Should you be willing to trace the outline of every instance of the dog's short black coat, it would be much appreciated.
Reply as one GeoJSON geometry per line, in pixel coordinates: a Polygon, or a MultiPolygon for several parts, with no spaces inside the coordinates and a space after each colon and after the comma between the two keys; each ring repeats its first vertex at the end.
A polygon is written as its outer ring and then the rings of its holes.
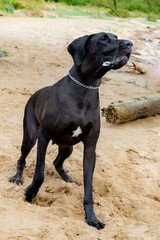
{"type": "Polygon", "coordinates": [[[90,225],[100,229],[105,226],[96,217],[93,209],[92,190],[92,181],[96,158],[95,150],[100,130],[100,113],[98,88],[101,82],[101,79],[108,70],[121,68],[127,62],[131,53],[132,41],[119,39],[114,34],[102,32],[97,34],[87,35],[76,39],[68,46],[68,50],[73,59],[74,64],[70,71],[70,75],[65,76],[55,84],[41,89],[32,95],[25,108],[23,127],[23,140],[21,148],[21,156],[17,162],[17,169],[16,174],[9,180],[18,184],[22,184],[22,176],[25,165],[25,160],[30,151],[38,138],[37,153],[37,159],[35,172],[32,183],[28,186],[25,192],[25,198],[29,203],[36,196],[43,182],[44,178],[45,159],[46,151],[49,142],[51,139],[53,143],[57,144],[59,148],[57,157],[53,163],[60,176],[66,181],[72,181],[63,168],[63,163],[65,159],[69,157],[73,149],[73,145],[81,141],[84,143],[83,169],[84,175],[84,206],[86,222],[90,225]],[[77,84],[73,79],[74,79],[82,85],[77,84]]]}

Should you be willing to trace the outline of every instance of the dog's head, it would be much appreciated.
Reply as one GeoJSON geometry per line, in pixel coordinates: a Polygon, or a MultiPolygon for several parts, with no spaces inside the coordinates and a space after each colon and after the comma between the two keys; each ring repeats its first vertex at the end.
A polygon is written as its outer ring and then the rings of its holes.
{"type": "Polygon", "coordinates": [[[75,66],[77,67],[85,74],[97,77],[101,77],[108,71],[112,69],[118,69],[125,65],[129,59],[131,52],[132,46],[132,42],[128,40],[118,39],[116,35],[109,33],[102,32],[96,34],[88,35],[75,39],[70,45],[69,43],[68,50],[69,52],[72,56],[75,66]]]}

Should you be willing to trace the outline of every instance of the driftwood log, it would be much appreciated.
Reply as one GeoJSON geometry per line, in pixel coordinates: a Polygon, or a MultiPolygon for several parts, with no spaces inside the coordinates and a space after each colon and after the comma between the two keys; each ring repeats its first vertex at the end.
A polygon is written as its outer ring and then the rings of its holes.
{"type": "Polygon", "coordinates": [[[112,123],[123,123],[141,118],[143,118],[156,115],[156,114],[160,114],[160,94],[155,94],[157,95],[153,95],[145,97],[136,98],[128,100],[115,102],[110,104],[107,108],[102,108],[102,116],[106,117],[106,121],[112,123]]]}

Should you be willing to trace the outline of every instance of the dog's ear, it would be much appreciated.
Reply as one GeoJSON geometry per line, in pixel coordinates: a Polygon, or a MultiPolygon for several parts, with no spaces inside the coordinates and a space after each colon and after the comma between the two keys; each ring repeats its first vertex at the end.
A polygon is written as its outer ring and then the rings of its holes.
{"type": "Polygon", "coordinates": [[[76,39],[68,45],[68,51],[71,55],[75,64],[75,65],[80,66],[84,58],[85,54],[85,47],[86,43],[90,36],[88,35],[84,35],[86,36],[80,37],[76,39]]]}

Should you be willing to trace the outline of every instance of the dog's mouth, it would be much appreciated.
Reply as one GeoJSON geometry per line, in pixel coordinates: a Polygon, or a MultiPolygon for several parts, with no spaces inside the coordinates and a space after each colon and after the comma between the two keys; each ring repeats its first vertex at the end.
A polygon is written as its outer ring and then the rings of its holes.
{"type": "Polygon", "coordinates": [[[104,61],[102,65],[104,67],[116,70],[117,69],[121,68],[122,66],[126,64],[129,59],[130,55],[131,54],[127,54],[127,55],[119,57],[114,58],[113,61],[104,61]]]}

